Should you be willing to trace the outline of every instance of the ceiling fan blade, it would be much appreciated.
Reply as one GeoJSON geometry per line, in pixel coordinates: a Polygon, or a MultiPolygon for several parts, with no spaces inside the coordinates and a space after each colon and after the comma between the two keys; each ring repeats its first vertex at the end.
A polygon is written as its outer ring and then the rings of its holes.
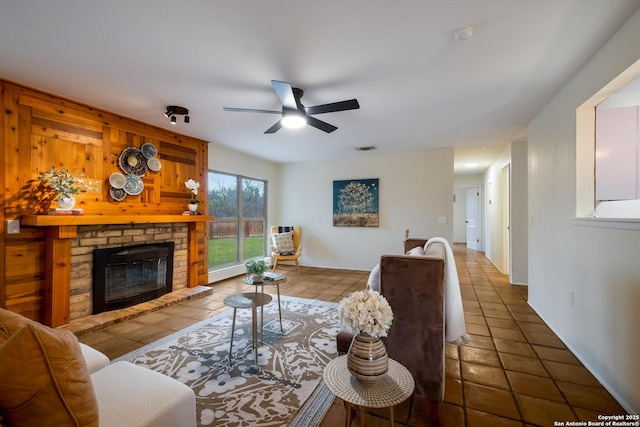
{"type": "Polygon", "coordinates": [[[330,133],[334,131],[338,128],[330,124],[323,121],[317,119],[313,117],[307,116],[307,124],[311,126],[321,130],[327,133],[330,133]]]}
{"type": "Polygon", "coordinates": [[[227,107],[223,107],[223,110],[229,112],[246,112],[257,113],[278,114],[282,114],[282,111],[268,110],[255,109],[233,108],[227,107]]]}
{"type": "Polygon", "coordinates": [[[334,112],[349,110],[358,109],[360,108],[358,101],[356,99],[347,100],[333,103],[324,104],[306,108],[306,114],[310,115],[334,112]]]}
{"type": "Polygon", "coordinates": [[[295,110],[298,110],[298,108],[291,85],[289,83],[273,80],[271,82],[273,86],[275,91],[279,98],[284,108],[295,110]]]}
{"type": "Polygon", "coordinates": [[[264,134],[272,134],[276,132],[281,128],[282,128],[282,122],[281,120],[277,122],[274,125],[264,132],[264,134]]]}

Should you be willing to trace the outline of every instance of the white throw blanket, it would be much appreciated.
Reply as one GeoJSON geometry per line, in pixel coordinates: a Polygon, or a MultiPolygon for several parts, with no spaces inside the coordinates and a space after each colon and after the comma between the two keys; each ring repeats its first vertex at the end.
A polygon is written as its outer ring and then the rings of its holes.
{"type": "Polygon", "coordinates": [[[461,345],[470,342],[470,337],[466,332],[464,313],[458,277],[453,252],[447,240],[439,237],[435,237],[428,240],[424,247],[425,253],[432,243],[442,243],[445,248],[444,284],[445,288],[445,340],[456,345],[461,345]]]}

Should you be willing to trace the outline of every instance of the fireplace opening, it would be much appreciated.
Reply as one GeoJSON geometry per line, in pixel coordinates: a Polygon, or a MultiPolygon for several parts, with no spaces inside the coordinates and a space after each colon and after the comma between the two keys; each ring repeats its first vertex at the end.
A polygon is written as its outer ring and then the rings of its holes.
{"type": "Polygon", "coordinates": [[[127,307],[157,298],[172,291],[174,242],[167,242],[125,247],[100,249],[94,250],[93,310],[94,314],[127,307]]]}

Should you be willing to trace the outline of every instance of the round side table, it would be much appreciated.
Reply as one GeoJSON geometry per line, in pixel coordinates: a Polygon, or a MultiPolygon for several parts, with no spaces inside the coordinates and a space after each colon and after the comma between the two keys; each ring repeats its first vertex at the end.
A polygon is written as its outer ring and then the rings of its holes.
{"type": "Polygon", "coordinates": [[[245,284],[255,286],[255,290],[257,293],[259,285],[261,288],[261,292],[264,293],[264,286],[274,285],[276,286],[278,303],[279,319],[281,329],[281,333],[283,333],[282,319],[281,308],[280,296],[279,283],[284,283],[289,279],[285,276],[283,279],[277,280],[264,280],[261,282],[254,282],[251,276],[249,276],[242,279],[242,282],[245,284]]]}
{"type": "Polygon", "coordinates": [[[409,398],[413,392],[415,384],[412,376],[408,370],[398,362],[389,358],[389,369],[387,374],[384,378],[373,384],[363,384],[351,375],[347,367],[347,354],[331,360],[324,370],[323,379],[328,389],[337,397],[346,402],[346,415],[345,426],[349,426],[351,419],[351,404],[363,407],[360,426],[364,427],[364,408],[379,408],[390,407],[390,425],[394,426],[394,416],[393,407],[409,398]]]}
{"type": "MultiPolygon", "coordinates": [[[[252,312],[252,341],[255,353],[255,362],[258,363],[258,350],[257,327],[257,307],[262,307],[272,301],[272,297],[267,294],[254,292],[256,293],[242,293],[236,294],[226,297],[223,301],[224,305],[233,308],[233,317],[231,333],[231,338],[229,354],[229,363],[231,363],[233,342],[235,329],[236,313],[238,308],[251,308],[252,312]]],[[[261,324],[263,321],[263,313],[261,319],[261,324]]]]}

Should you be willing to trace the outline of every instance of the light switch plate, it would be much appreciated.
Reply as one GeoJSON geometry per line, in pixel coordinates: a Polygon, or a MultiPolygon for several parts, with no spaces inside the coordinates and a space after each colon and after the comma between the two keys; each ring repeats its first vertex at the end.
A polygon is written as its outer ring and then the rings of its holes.
{"type": "Polygon", "coordinates": [[[7,220],[7,234],[20,234],[20,220],[7,220]]]}
{"type": "Polygon", "coordinates": [[[442,216],[438,217],[438,223],[441,224],[446,224],[447,222],[447,218],[445,216],[442,216]]]}

